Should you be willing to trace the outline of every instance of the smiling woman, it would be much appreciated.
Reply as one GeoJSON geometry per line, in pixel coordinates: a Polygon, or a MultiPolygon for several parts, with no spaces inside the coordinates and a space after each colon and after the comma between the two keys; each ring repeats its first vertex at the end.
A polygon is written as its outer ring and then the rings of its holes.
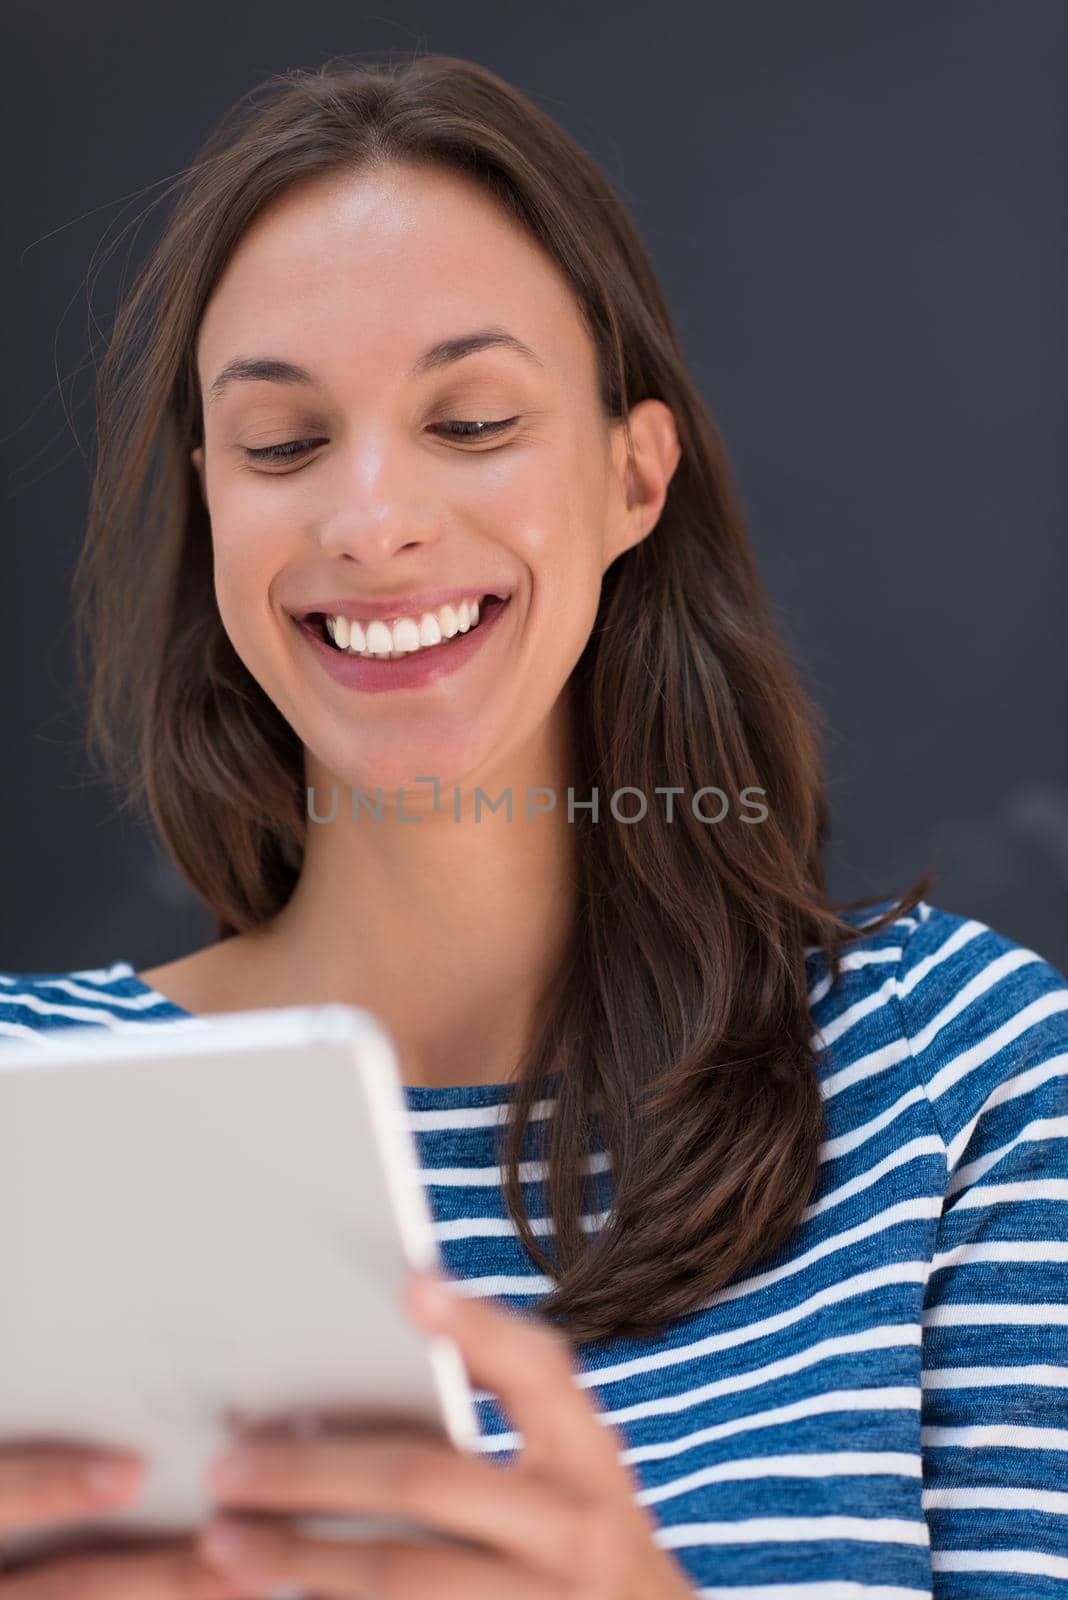
{"type": "Polygon", "coordinates": [[[633,223],[595,163],[530,99],[474,63],[427,55],[394,65],[285,74],[238,104],[179,182],[163,238],[119,314],[100,380],[99,463],[76,589],[96,748],[133,798],[144,800],[177,866],[217,917],[218,941],[142,975],[123,959],[86,973],[6,978],[0,1027],[31,1035],[68,1020],[72,998],[104,1026],[329,999],[367,1007],[394,1035],[443,1255],[468,1300],[513,1300],[536,1318],[469,1303],[452,1314],[483,1399],[484,1450],[525,1450],[517,1470],[351,1442],[247,1459],[238,1504],[250,1509],[392,1509],[472,1541],[468,1550],[333,1546],[247,1525],[202,1547],[238,1585],[295,1583],[325,1594],[674,1600],[683,1593],[784,1600],[1050,1594],[1068,1575],[1057,1541],[1068,1497],[1065,1409],[1068,984],[1036,954],[925,901],[927,880],[877,905],[831,904],[821,863],[828,822],[818,723],[771,618],[722,441],[687,370],[665,301],[633,223]],[[378,797],[357,825],[310,825],[312,796],[339,787],[378,797]],[[542,797],[514,814],[504,794],[542,797]]]}

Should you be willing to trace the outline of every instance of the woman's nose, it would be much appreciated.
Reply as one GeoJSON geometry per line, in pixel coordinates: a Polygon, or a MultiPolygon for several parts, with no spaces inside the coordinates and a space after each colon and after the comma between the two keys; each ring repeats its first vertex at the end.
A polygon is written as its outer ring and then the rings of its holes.
{"type": "Polygon", "coordinates": [[[371,566],[385,563],[404,550],[415,550],[435,540],[428,527],[415,528],[410,517],[389,515],[379,517],[350,513],[332,518],[329,523],[321,526],[317,536],[320,547],[326,555],[349,558],[371,566]]]}
{"type": "Polygon", "coordinates": [[[427,545],[439,539],[444,521],[441,503],[415,479],[412,460],[400,461],[401,453],[364,439],[360,449],[338,459],[330,487],[330,501],[314,519],[314,533],[324,554],[346,556],[372,565],[387,561],[403,550],[427,545]]]}

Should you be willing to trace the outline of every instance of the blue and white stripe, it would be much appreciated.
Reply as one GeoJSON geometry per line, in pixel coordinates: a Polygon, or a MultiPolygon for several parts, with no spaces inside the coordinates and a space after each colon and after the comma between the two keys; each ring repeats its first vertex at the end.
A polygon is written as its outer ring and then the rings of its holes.
{"type": "MultiPolygon", "coordinates": [[[[651,1341],[613,1340],[580,1346],[576,1381],[593,1395],[657,1531],[705,1600],[1033,1600],[1068,1594],[1068,982],[1045,960],[982,924],[925,903],[850,948],[833,984],[820,951],[807,951],[813,1031],[826,1116],[817,1190],[788,1244],[651,1341]]],[[[513,1091],[508,1084],[404,1090],[443,1261],[467,1293],[534,1308],[551,1287],[521,1246],[504,1203],[493,1142],[513,1091]]],[[[51,1043],[65,1027],[92,1022],[121,1033],[167,1024],[203,1025],[142,984],[126,960],[68,973],[0,974],[0,1036],[51,1043]]],[[[493,1394],[477,1393],[484,1452],[507,1459],[523,1444],[493,1394]]],[[[520,1171],[537,1234],[553,1234],[542,1203],[543,1164],[531,1158],[520,1171]]],[[[610,1162],[596,1149],[588,1166],[611,1184],[610,1162]]],[[[850,919],[866,925],[882,907],[869,906],[850,919]]],[[[591,1210],[583,1226],[598,1229],[608,1213],[591,1210]]],[[[553,1100],[540,1101],[535,1118],[552,1116],[553,1100]]]]}

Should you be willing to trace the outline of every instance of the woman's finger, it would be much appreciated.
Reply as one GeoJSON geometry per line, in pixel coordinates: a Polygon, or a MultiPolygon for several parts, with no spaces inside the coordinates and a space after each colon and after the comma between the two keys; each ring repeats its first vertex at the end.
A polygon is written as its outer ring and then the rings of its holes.
{"type": "Polygon", "coordinates": [[[447,1334],[458,1345],[470,1378],[496,1395],[524,1438],[524,1462],[532,1467],[551,1466],[554,1481],[582,1493],[592,1480],[600,1482],[613,1472],[620,1482],[627,1482],[611,1427],[599,1421],[595,1398],[576,1385],[577,1368],[572,1349],[564,1335],[547,1323],[455,1292],[447,1287],[446,1274],[419,1274],[409,1280],[408,1305],[426,1329],[447,1334]]]}
{"type": "Polygon", "coordinates": [[[49,1446],[7,1447],[0,1449],[0,1539],[3,1532],[81,1516],[104,1506],[114,1507],[133,1497],[141,1484],[143,1464],[139,1457],[73,1451],[49,1446]]]}
{"type": "Polygon", "coordinates": [[[56,1600],[57,1596],[77,1596],[79,1600],[240,1600],[251,1592],[230,1576],[207,1564],[188,1540],[149,1550],[67,1555],[36,1561],[8,1572],[0,1568],[0,1600],[56,1600]]]}
{"type": "Polygon", "coordinates": [[[250,1592],[261,1593],[283,1586],[332,1600],[354,1600],[357,1595],[444,1600],[560,1600],[560,1585],[483,1550],[387,1541],[338,1541],[309,1538],[285,1528],[251,1527],[229,1522],[212,1526],[201,1537],[213,1560],[231,1568],[250,1592]]]}
{"type": "Polygon", "coordinates": [[[577,1554],[587,1527],[586,1501],[565,1497],[558,1488],[522,1471],[505,1469],[457,1452],[452,1446],[420,1435],[394,1432],[304,1441],[247,1441],[226,1458],[232,1467],[240,1463],[244,1471],[212,1474],[212,1489],[218,1501],[229,1508],[271,1512],[391,1516],[459,1538],[479,1542],[527,1563],[533,1570],[550,1573],[568,1569],[570,1552],[577,1554]]]}

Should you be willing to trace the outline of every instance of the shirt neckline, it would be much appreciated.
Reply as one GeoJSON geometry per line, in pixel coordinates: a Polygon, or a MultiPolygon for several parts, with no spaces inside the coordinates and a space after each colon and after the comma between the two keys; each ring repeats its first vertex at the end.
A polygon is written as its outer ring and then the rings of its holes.
{"type": "MultiPolygon", "coordinates": [[[[401,1085],[409,1110],[441,1111],[490,1107],[508,1104],[515,1096],[516,1086],[513,1082],[500,1083],[439,1086],[401,1085]]],[[[159,1005],[152,1010],[175,1019],[193,1021],[209,1021],[187,1011],[140,979],[131,962],[120,958],[109,969],[110,975],[119,977],[132,992],[156,999],[159,1005]]],[[[559,1074],[554,1072],[550,1079],[555,1079],[559,1074]]]]}

